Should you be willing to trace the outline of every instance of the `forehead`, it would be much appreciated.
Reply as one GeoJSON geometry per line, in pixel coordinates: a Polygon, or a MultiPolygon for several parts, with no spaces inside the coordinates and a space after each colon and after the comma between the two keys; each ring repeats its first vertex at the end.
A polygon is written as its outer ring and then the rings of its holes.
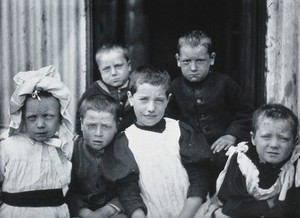
{"type": "Polygon", "coordinates": [[[52,96],[41,96],[40,99],[41,99],[40,101],[36,98],[34,98],[28,97],[25,102],[24,106],[27,112],[34,111],[46,110],[50,110],[59,111],[60,107],[60,105],[59,100],[52,96]]]}
{"type": "Polygon", "coordinates": [[[206,47],[203,45],[191,46],[193,45],[187,44],[186,43],[181,46],[181,47],[179,51],[180,51],[180,55],[185,56],[195,56],[204,55],[208,55],[208,51],[207,47],[206,47]]]}
{"type": "Polygon", "coordinates": [[[288,131],[292,132],[293,131],[293,127],[292,123],[290,119],[277,119],[266,117],[262,115],[259,118],[258,116],[257,125],[257,129],[264,130],[262,131],[269,130],[277,131],[281,132],[284,131],[288,131]]]}
{"type": "Polygon", "coordinates": [[[115,122],[115,115],[110,112],[106,111],[99,111],[91,110],[87,110],[83,118],[86,122],[87,121],[95,123],[100,123],[104,120],[110,122],[115,122]]]}
{"type": "Polygon", "coordinates": [[[137,88],[136,93],[142,94],[146,96],[147,95],[151,96],[154,92],[157,95],[166,95],[167,91],[165,87],[166,86],[160,85],[153,85],[149,83],[145,83],[139,84],[141,83],[137,82],[137,88]]]}
{"type": "Polygon", "coordinates": [[[112,58],[115,59],[115,58],[124,59],[126,60],[124,51],[122,50],[124,49],[118,48],[112,48],[114,49],[106,50],[105,50],[99,53],[97,57],[98,61],[104,61],[108,60],[112,58]]]}

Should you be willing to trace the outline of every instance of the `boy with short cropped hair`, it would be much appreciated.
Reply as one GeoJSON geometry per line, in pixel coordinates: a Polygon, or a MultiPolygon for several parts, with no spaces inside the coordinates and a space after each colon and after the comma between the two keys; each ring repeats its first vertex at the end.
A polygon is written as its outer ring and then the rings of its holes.
{"type": "Polygon", "coordinates": [[[215,217],[222,217],[221,214],[231,217],[296,217],[287,215],[297,211],[288,211],[293,209],[292,205],[294,202],[287,203],[288,191],[292,187],[294,179],[295,171],[294,165],[299,157],[299,149],[294,149],[298,142],[298,119],[291,110],[280,104],[268,104],[262,106],[255,111],[252,120],[251,143],[242,142],[235,147],[231,147],[228,151],[228,160],[224,169],[220,174],[217,181],[217,194],[221,207],[214,212],[215,217]]]}
{"type": "Polygon", "coordinates": [[[171,97],[166,112],[166,116],[181,120],[192,126],[198,131],[204,134],[214,154],[212,159],[210,171],[212,180],[210,190],[212,195],[215,191],[215,181],[219,173],[223,168],[226,161],[225,150],[241,141],[249,140],[250,120],[253,110],[250,102],[243,93],[243,91],[235,81],[225,74],[211,72],[211,66],[214,65],[216,54],[213,49],[211,37],[205,32],[196,30],[188,33],[179,38],[178,43],[176,57],[178,67],[181,68],[182,76],[174,80],[171,85],[171,97]]]}
{"type": "Polygon", "coordinates": [[[113,43],[104,43],[97,51],[95,57],[101,77],[101,79],[94,82],[86,91],[82,96],[78,103],[78,110],[76,116],[76,132],[78,135],[82,135],[79,113],[79,109],[84,99],[90,96],[99,95],[107,95],[112,97],[118,102],[120,109],[120,123],[118,128],[122,130],[132,124],[134,119],[134,113],[131,107],[128,102],[127,98],[127,94],[129,82],[128,78],[130,74],[131,68],[131,62],[129,57],[129,53],[127,48],[119,44],[113,43]]]}
{"type": "Polygon", "coordinates": [[[133,106],[136,117],[136,122],[117,136],[114,145],[109,161],[105,161],[111,168],[107,173],[112,181],[117,181],[118,185],[120,200],[128,216],[133,217],[180,217],[184,218],[193,217],[195,213],[205,200],[208,192],[208,173],[206,168],[211,152],[204,136],[195,132],[192,127],[182,122],[167,118],[163,118],[168,101],[169,96],[167,92],[170,84],[170,77],[166,71],[162,71],[150,66],[142,66],[133,72],[130,78],[130,90],[128,94],[129,103],[133,106]]]}
{"type": "Polygon", "coordinates": [[[68,201],[71,217],[110,217],[118,214],[122,211],[121,206],[116,197],[115,185],[106,179],[102,169],[103,167],[102,160],[106,153],[107,147],[111,146],[112,140],[117,132],[118,114],[118,104],[112,97],[103,95],[87,97],[83,102],[79,111],[83,135],[83,137],[76,140],[74,144],[74,148],[72,160],[73,167],[70,188],[68,195],[68,201]]]}

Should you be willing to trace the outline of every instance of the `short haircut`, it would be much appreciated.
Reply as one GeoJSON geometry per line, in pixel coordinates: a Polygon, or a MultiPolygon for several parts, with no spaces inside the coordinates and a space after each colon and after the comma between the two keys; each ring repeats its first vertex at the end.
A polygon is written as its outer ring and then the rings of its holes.
{"type": "Polygon", "coordinates": [[[130,83],[129,88],[132,94],[133,94],[137,91],[138,85],[145,84],[145,83],[150,84],[154,86],[162,86],[166,89],[166,93],[168,96],[167,90],[168,92],[171,82],[170,76],[166,70],[160,70],[150,65],[143,65],[134,70],[130,76],[130,83]]]}
{"type": "Polygon", "coordinates": [[[110,96],[106,95],[92,95],[94,96],[87,97],[82,103],[79,110],[79,114],[81,119],[83,119],[85,115],[88,110],[91,110],[99,112],[106,112],[111,113],[114,117],[115,121],[118,122],[119,114],[119,108],[118,104],[116,100],[110,96]]]}
{"type": "Polygon", "coordinates": [[[255,133],[258,127],[259,123],[259,119],[262,117],[269,118],[275,120],[287,120],[291,123],[294,138],[298,137],[298,119],[297,117],[291,110],[284,106],[280,104],[266,104],[257,109],[253,114],[252,119],[252,129],[253,133],[255,133]]]}
{"type": "Polygon", "coordinates": [[[180,56],[180,49],[183,45],[187,44],[193,47],[196,47],[200,45],[203,46],[205,46],[207,49],[208,54],[211,55],[213,51],[213,46],[211,37],[207,32],[198,30],[194,30],[182,36],[178,39],[177,50],[177,52],[180,56]]]}
{"type": "Polygon", "coordinates": [[[128,61],[130,60],[128,48],[123,45],[115,43],[107,43],[103,44],[101,47],[100,46],[96,52],[95,57],[97,64],[99,59],[102,53],[118,49],[122,50],[124,55],[124,58],[128,61]]]}

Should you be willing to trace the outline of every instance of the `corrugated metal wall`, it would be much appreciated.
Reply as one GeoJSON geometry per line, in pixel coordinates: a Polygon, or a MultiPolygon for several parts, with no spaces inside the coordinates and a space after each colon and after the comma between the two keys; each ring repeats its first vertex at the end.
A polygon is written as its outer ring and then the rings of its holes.
{"type": "Polygon", "coordinates": [[[76,103],[85,88],[87,65],[87,13],[85,0],[0,0],[0,49],[1,53],[0,60],[0,83],[1,87],[0,98],[0,107],[1,111],[0,124],[6,126],[8,125],[8,111],[9,99],[13,91],[13,76],[20,71],[34,70],[49,65],[53,64],[70,90],[73,96],[73,101],[70,110],[73,117],[75,116],[76,103]]]}
{"type": "Polygon", "coordinates": [[[281,103],[292,109],[298,116],[300,119],[300,88],[299,84],[300,70],[300,49],[299,45],[300,39],[300,0],[267,0],[268,18],[267,25],[266,48],[266,98],[267,102],[272,102],[281,103]]]}

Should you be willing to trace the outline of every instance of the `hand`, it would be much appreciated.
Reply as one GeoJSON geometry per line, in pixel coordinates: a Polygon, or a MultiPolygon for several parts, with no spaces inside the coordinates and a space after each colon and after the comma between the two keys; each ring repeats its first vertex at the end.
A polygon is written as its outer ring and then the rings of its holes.
{"type": "Polygon", "coordinates": [[[235,145],[236,141],[236,137],[235,137],[231,135],[227,134],[227,135],[222,136],[214,142],[212,146],[211,145],[211,149],[213,152],[214,153],[222,151],[223,149],[226,150],[231,146],[235,145]]]}
{"type": "Polygon", "coordinates": [[[145,218],[146,216],[144,213],[142,209],[139,208],[137,209],[132,213],[131,217],[134,218],[145,218]]]}

